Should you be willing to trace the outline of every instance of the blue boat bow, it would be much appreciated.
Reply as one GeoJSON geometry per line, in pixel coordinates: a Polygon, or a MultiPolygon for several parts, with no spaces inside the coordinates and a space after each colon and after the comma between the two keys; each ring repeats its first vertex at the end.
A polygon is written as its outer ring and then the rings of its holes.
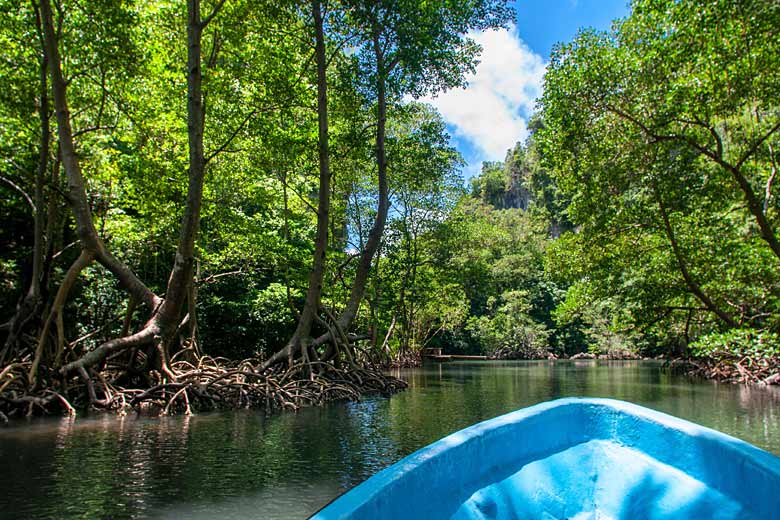
{"type": "Polygon", "coordinates": [[[339,497],[312,517],[317,520],[354,519],[481,519],[485,518],[636,519],[780,519],[780,459],[747,443],[711,429],[636,405],[611,399],[566,398],[522,409],[475,425],[448,436],[412,454],[339,497]]]}

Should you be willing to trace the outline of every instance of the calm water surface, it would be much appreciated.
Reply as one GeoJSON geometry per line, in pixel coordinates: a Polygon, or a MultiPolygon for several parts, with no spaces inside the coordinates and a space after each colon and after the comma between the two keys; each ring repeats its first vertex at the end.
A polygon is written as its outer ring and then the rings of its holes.
{"type": "Polygon", "coordinates": [[[780,454],[780,389],[724,385],[695,381],[667,373],[658,362],[460,362],[435,365],[400,372],[410,382],[410,389],[390,399],[374,399],[270,417],[252,411],[157,419],[107,416],[69,420],[47,419],[0,429],[0,518],[103,519],[254,519],[305,518],[345,490],[419,448],[463,427],[516,409],[563,396],[598,396],[627,400],[712,427],[748,441],[775,454],[780,454]]]}

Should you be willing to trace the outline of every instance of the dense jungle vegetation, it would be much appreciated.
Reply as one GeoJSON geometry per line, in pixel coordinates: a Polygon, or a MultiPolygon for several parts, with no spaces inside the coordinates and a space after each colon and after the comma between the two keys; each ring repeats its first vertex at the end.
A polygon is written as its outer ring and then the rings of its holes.
{"type": "Polygon", "coordinates": [[[526,358],[570,356],[580,352],[692,356],[712,375],[744,381],[776,381],[780,363],[780,206],[776,193],[780,138],[780,5],[765,1],[634,0],[631,15],[607,32],[585,30],[554,49],[529,137],[467,184],[441,115],[415,98],[462,86],[480,54],[468,31],[507,26],[514,14],[502,0],[249,2],[242,0],[114,0],[102,2],[2,0],[0,79],[0,309],[0,412],[9,415],[90,405],[115,409],[152,403],[167,412],[199,406],[296,407],[371,391],[394,392],[404,384],[380,371],[386,364],[414,362],[425,347],[442,347],[445,352],[526,358]]]}

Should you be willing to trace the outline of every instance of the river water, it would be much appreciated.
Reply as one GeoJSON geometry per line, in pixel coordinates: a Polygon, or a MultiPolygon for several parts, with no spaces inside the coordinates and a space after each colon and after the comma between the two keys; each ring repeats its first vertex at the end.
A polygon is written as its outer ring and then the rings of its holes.
{"type": "Polygon", "coordinates": [[[389,399],[376,398],[267,417],[261,413],[246,411],[158,419],[101,415],[93,418],[65,419],[38,419],[0,429],[0,518],[103,519],[254,519],[305,518],[345,490],[419,448],[465,426],[523,407],[563,396],[593,396],[623,399],[684,418],[738,437],[780,455],[780,389],[717,384],[671,374],[656,362],[621,361],[454,362],[401,371],[411,388],[389,399]]]}

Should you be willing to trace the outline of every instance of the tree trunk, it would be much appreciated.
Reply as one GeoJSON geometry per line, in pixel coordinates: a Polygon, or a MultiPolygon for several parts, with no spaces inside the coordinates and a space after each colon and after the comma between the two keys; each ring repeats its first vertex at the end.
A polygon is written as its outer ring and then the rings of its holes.
{"type": "Polygon", "coordinates": [[[294,340],[302,340],[310,336],[311,330],[315,317],[319,311],[327,254],[330,201],[330,180],[328,110],[327,77],[327,60],[320,0],[312,0],[312,6],[315,28],[315,57],[317,69],[318,148],[319,166],[319,179],[317,228],[312,268],[304,308],[293,336],[294,340]]]}
{"type": "Polygon", "coordinates": [[[182,219],[179,240],[174,262],[167,285],[165,298],[156,317],[163,333],[165,342],[169,342],[179,323],[183,307],[188,297],[188,291],[193,275],[195,241],[199,228],[203,186],[205,174],[205,159],[203,138],[205,114],[202,90],[202,73],[201,42],[204,25],[201,19],[200,0],[188,0],[188,14],[187,37],[188,46],[187,79],[187,97],[189,161],[189,179],[187,201],[182,219]]]}
{"type": "MultiPolygon", "coordinates": [[[[389,194],[387,178],[387,160],[385,146],[387,101],[386,96],[386,77],[390,70],[385,70],[384,57],[379,38],[379,27],[375,27],[374,36],[374,51],[378,73],[377,80],[377,126],[375,148],[375,155],[378,167],[379,202],[376,216],[364,247],[361,252],[349,299],[342,313],[333,323],[333,328],[312,342],[314,346],[321,345],[328,341],[338,342],[345,338],[355,318],[364,295],[373,260],[382,238],[389,208],[389,194]]],[[[296,333],[286,347],[276,353],[263,364],[262,371],[287,358],[289,364],[302,345],[292,340],[301,339],[296,333]]],[[[322,216],[321,209],[318,218],[318,239],[323,232],[327,241],[328,218],[322,216]],[[323,224],[325,229],[321,230],[323,224]]],[[[322,359],[330,359],[338,354],[333,348],[322,359]]],[[[320,6],[315,1],[315,25],[317,25],[317,12],[320,6]]],[[[318,83],[322,72],[318,63],[318,83]]],[[[320,118],[320,138],[323,131],[322,120],[320,118]]],[[[321,187],[320,192],[320,203],[322,203],[323,192],[321,187]]],[[[318,57],[318,61],[324,56],[324,43],[322,48],[323,56],[318,57]]],[[[320,155],[324,151],[320,142],[320,155]]],[[[315,262],[319,259],[315,250],[315,262]]],[[[323,247],[322,260],[324,264],[324,247],[323,247]]],[[[317,288],[317,294],[321,293],[321,288],[317,288]]],[[[322,181],[322,160],[321,162],[321,183],[322,181]]],[[[299,330],[303,320],[299,320],[299,330]]],[[[306,355],[306,350],[301,351],[306,355]]]]}
{"type": "Polygon", "coordinates": [[[85,184],[75,150],[66,93],[67,84],[62,73],[58,44],[53,26],[51,7],[48,0],[41,0],[40,7],[45,43],[45,51],[49,66],[57,121],[61,160],[68,180],[67,197],[76,221],[76,230],[82,249],[89,250],[99,262],[117,277],[122,285],[138,299],[154,309],[160,299],[146,287],[125,264],[115,258],[107,251],[94,226],[91,209],[87,198],[85,184]]]}
{"type": "Polygon", "coordinates": [[[689,289],[704,305],[709,310],[715,314],[732,329],[738,325],[733,317],[722,309],[703,291],[698,283],[694,280],[687,267],[687,265],[681,251],[669,219],[666,207],[662,199],[658,188],[654,184],[653,188],[662,218],[666,234],[671,246],[680,271],[689,289]]]}
{"type": "Polygon", "coordinates": [[[374,51],[377,68],[377,125],[375,147],[375,153],[378,170],[378,178],[379,198],[377,211],[372,228],[361,254],[353,283],[349,300],[339,318],[339,324],[343,330],[348,330],[355,318],[364,294],[373,259],[378,249],[383,234],[389,208],[389,195],[387,177],[387,159],[385,147],[387,105],[386,94],[386,76],[389,71],[385,70],[384,56],[379,37],[379,27],[375,29],[374,43],[374,51]]]}
{"type": "Polygon", "coordinates": [[[312,268],[310,272],[307,292],[303,310],[299,317],[296,329],[286,346],[268,359],[261,368],[262,371],[286,358],[290,366],[295,355],[299,352],[308,360],[308,349],[311,342],[311,331],[315,320],[319,320],[319,315],[328,244],[330,200],[330,178],[328,112],[327,73],[327,58],[325,44],[324,27],[320,0],[312,0],[311,5],[315,30],[315,59],[317,70],[318,149],[319,175],[317,222],[312,268]]]}
{"type": "MultiPolygon", "coordinates": [[[[67,83],[63,76],[57,38],[54,28],[50,0],[40,0],[39,8],[43,31],[44,53],[49,66],[57,122],[60,157],[68,180],[67,198],[73,212],[76,224],[76,232],[82,249],[82,253],[69,271],[73,279],[67,278],[58,292],[59,304],[53,305],[44,328],[46,333],[52,321],[56,319],[59,325],[62,321],[58,316],[62,311],[69,288],[80,271],[96,260],[116,276],[133,297],[147,305],[150,309],[154,309],[161,299],[145,286],[125,264],[115,258],[107,251],[94,226],[91,208],[87,199],[85,183],[75,149],[67,100],[67,83]]],[[[35,384],[38,367],[43,354],[46,335],[42,332],[29,377],[31,384],[35,384]]],[[[59,329],[60,343],[62,343],[62,331],[59,329]]]]}
{"type": "Polygon", "coordinates": [[[205,166],[203,139],[204,115],[202,90],[201,45],[202,32],[224,3],[219,2],[208,17],[201,19],[200,0],[188,0],[188,102],[189,180],[187,202],[182,219],[179,241],[164,300],[155,295],[124,265],[107,252],[94,227],[79,165],[74,150],[66,99],[66,84],[62,76],[56,40],[54,34],[49,0],[41,0],[47,54],[49,58],[58,123],[62,160],[68,179],[70,200],[76,219],[78,237],[85,252],[91,254],[120,280],[134,298],[152,308],[152,317],[140,331],[132,335],[110,340],[77,360],[62,367],[60,372],[64,374],[76,370],[83,374],[85,368],[100,362],[112,353],[156,341],[162,370],[173,380],[173,375],[167,367],[167,346],[178,328],[183,306],[188,297],[193,271],[195,240],[199,229],[205,166]]]}
{"type": "MultiPolygon", "coordinates": [[[[10,322],[5,344],[0,357],[0,366],[4,363],[5,358],[16,348],[18,339],[26,325],[40,311],[41,303],[41,284],[43,264],[44,244],[44,193],[45,179],[49,161],[49,151],[50,135],[48,89],[47,74],[47,58],[45,52],[41,58],[39,111],[40,128],[39,161],[35,178],[35,191],[34,195],[35,207],[33,212],[34,222],[34,239],[31,277],[28,290],[17,306],[16,313],[10,322]]],[[[41,33],[40,18],[36,16],[36,23],[39,34],[41,33]]]]}
{"type": "MultiPolygon", "coordinates": [[[[42,291],[48,291],[52,268],[56,254],[62,246],[61,242],[63,233],[64,221],[61,217],[59,195],[58,189],[60,185],[60,158],[58,149],[54,157],[49,184],[45,235],[46,239],[46,249],[43,262],[42,277],[41,287],[42,291]]],[[[43,294],[43,301],[47,300],[46,294],[43,294]]]]}

